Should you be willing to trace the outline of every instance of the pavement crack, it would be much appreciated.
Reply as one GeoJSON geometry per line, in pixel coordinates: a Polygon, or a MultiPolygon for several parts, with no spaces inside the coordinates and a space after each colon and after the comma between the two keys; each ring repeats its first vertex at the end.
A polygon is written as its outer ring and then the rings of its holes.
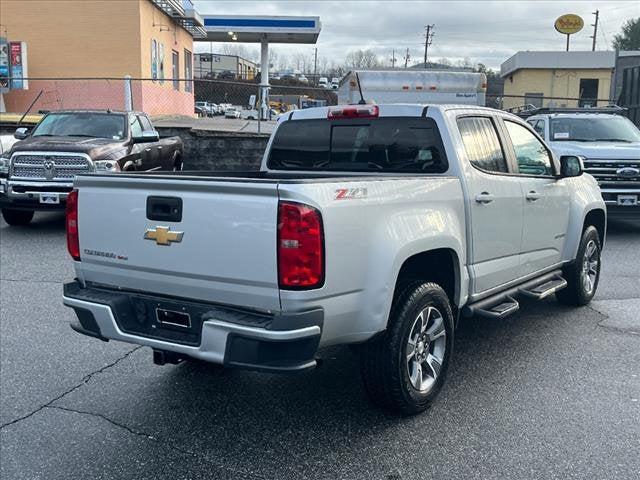
{"type": "Polygon", "coordinates": [[[71,387],[67,390],[29,413],[4,424],[0,425],[0,430],[20,422],[29,418],[43,409],[52,406],[53,403],[65,397],[86,384],[95,376],[116,365],[123,360],[142,347],[143,346],[137,346],[112,362],[88,374],[78,383],[71,387]]]}
{"type": "Polygon", "coordinates": [[[65,407],[56,405],[46,405],[42,408],[48,408],[61,410],[74,413],[96,417],[102,419],[115,426],[125,430],[134,435],[142,437],[154,441],[159,441],[155,437],[149,434],[142,432],[137,431],[102,414],[98,413],[74,409],[69,407],[65,407]]]}
{"type": "Polygon", "coordinates": [[[252,478],[262,480],[266,477],[257,475],[251,472],[231,468],[221,463],[212,460],[207,456],[175,445],[170,442],[141,431],[136,430],[105,415],[100,413],[92,412],[61,406],[48,404],[41,408],[47,408],[60,410],[78,414],[85,415],[101,419],[116,427],[124,430],[131,434],[153,442],[164,448],[167,448],[181,454],[197,458],[223,471],[241,475],[245,478],[252,478]]]}

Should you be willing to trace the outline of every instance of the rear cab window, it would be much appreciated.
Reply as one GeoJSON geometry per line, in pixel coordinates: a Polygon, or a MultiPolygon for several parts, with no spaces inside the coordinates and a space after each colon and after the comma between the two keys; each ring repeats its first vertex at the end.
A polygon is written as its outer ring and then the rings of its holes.
{"type": "Polygon", "coordinates": [[[433,119],[421,117],[383,117],[371,119],[352,119],[338,120],[316,119],[287,121],[280,125],[273,140],[266,166],[273,170],[302,170],[370,172],[423,173],[427,174],[442,173],[448,171],[448,163],[438,128],[433,119]]]}

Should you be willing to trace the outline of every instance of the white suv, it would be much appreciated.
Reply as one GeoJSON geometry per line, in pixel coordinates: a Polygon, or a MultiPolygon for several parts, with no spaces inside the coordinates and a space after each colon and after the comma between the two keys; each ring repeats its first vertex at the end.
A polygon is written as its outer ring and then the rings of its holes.
{"type": "Polygon", "coordinates": [[[634,218],[640,218],[640,130],[628,119],[619,115],[608,113],[598,113],[587,110],[564,113],[545,113],[531,116],[527,120],[558,157],[565,155],[573,155],[582,157],[586,171],[597,179],[610,216],[634,218]]]}

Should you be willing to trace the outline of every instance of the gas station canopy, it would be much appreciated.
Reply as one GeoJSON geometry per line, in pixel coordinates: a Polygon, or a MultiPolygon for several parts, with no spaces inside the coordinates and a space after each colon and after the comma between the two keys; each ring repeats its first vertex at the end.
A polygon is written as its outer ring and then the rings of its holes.
{"type": "Polygon", "coordinates": [[[270,16],[207,15],[202,15],[206,36],[193,39],[197,41],[222,42],[257,43],[265,42],[274,43],[315,44],[321,31],[321,25],[319,17],[270,16]]]}

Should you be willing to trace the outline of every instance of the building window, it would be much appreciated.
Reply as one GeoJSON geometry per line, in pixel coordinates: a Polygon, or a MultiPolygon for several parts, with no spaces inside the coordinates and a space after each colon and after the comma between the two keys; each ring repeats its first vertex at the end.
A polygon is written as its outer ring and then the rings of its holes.
{"type": "Polygon", "coordinates": [[[597,79],[580,79],[579,90],[579,107],[596,107],[598,94],[599,80],[597,79]]]}
{"type": "Polygon", "coordinates": [[[189,50],[185,49],[184,52],[184,61],[185,83],[185,92],[192,92],[192,82],[190,81],[193,77],[192,66],[192,55],[189,50]]]}
{"type": "Polygon", "coordinates": [[[179,53],[175,51],[172,51],[172,67],[173,83],[173,87],[175,90],[179,90],[179,53]]]}
{"type": "Polygon", "coordinates": [[[525,93],[525,105],[531,105],[537,108],[541,108],[543,105],[543,100],[544,94],[542,93],[525,93]]]}

